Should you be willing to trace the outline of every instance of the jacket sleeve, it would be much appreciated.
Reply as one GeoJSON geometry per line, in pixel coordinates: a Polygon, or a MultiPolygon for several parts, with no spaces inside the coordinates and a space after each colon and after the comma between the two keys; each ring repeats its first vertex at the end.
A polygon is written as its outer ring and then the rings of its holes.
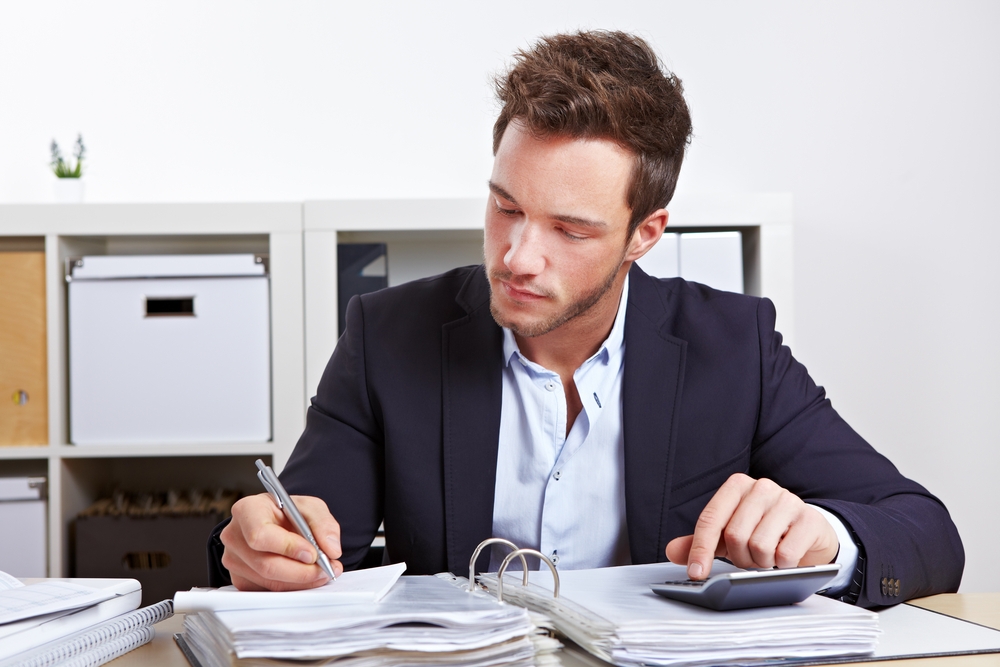
{"type": "MultiPolygon", "coordinates": [[[[361,299],[353,297],[348,305],[345,331],[338,343],[307,411],[306,427],[279,478],[291,495],[311,495],[323,499],[341,526],[342,562],[346,571],[357,568],[365,557],[382,520],[384,467],[383,440],[379,417],[369,397],[365,360],[364,319],[361,299]]],[[[228,520],[215,528],[209,540],[208,549],[210,579],[213,586],[229,584],[229,572],[220,564],[224,548],[218,537],[228,520]]]]}
{"type": "Polygon", "coordinates": [[[856,572],[857,604],[868,607],[890,605],[912,598],[957,590],[964,566],[964,551],[956,528],[943,504],[922,486],[902,476],[895,466],[854,432],[833,408],[823,389],[813,382],[803,365],[797,362],[774,329],[775,311],[771,301],[762,298],[757,309],[761,362],[761,404],[751,457],[751,476],[769,478],[812,504],[825,508],[842,519],[859,543],[863,572],[856,572]]]}
{"type": "Polygon", "coordinates": [[[345,332],[340,339],[321,379],[315,396],[307,412],[306,427],[280,477],[289,493],[316,496],[324,500],[341,527],[342,563],[346,571],[356,569],[366,555],[383,517],[384,489],[384,441],[380,411],[371,398],[366,359],[366,343],[363,301],[354,296],[347,307],[345,332]]]}

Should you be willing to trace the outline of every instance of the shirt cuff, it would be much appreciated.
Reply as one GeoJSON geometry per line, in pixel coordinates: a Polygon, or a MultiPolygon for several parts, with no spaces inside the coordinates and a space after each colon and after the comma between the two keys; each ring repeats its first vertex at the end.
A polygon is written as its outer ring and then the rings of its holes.
{"type": "Polygon", "coordinates": [[[827,521],[835,531],[839,541],[839,550],[835,562],[841,566],[837,575],[829,584],[824,592],[826,596],[837,597],[847,591],[850,586],[853,574],[857,566],[859,550],[843,522],[835,515],[821,507],[809,504],[810,506],[819,512],[827,521]]]}

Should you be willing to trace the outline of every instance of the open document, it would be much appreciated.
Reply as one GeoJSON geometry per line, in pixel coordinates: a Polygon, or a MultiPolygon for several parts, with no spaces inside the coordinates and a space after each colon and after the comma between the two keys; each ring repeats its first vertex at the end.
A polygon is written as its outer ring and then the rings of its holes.
{"type": "MultiPolygon", "coordinates": [[[[558,630],[600,658],[621,665],[677,665],[702,662],[715,664],[771,658],[810,659],[849,654],[871,654],[879,636],[878,616],[872,612],[815,595],[796,605],[719,612],[659,597],[650,590],[650,584],[686,578],[685,567],[667,563],[652,564],[588,570],[560,571],[560,597],[553,598],[553,577],[548,570],[531,572],[529,586],[521,586],[521,572],[504,576],[503,599],[549,614],[558,630]]],[[[478,579],[495,594],[497,586],[496,575],[485,574],[478,579]]],[[[713,565],[713,572],[737,568],[718,562],[713,565]]]]}

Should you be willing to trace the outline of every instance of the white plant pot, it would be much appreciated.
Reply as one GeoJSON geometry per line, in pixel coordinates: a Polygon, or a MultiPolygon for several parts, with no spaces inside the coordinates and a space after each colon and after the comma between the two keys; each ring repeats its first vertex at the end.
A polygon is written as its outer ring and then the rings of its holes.
{"type": "Polygon", "coordinates": [[[54,184],[55,203],[82,203],[84,196],[84,184],[81,178],[57,178],[54,184]]]}

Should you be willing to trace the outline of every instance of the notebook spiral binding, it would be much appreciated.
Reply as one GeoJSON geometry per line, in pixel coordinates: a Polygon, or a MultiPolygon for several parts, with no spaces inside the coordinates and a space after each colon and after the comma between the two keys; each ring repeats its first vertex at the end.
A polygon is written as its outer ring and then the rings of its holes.
{"type": "Polygon", "coordinates": [[[99,664],[90,662],[95,654],[100,653],[104,658],[117,651],[125,652],[152,639],[153,633],[151,626],[173,614],[173,605],[171,600],[165,600],[159,603],[127,613],[85,630],[63,641],[57,641],[51,645],[42,647],[26,656],[20,656],[10,664],[20,667],[44,667],[50,665],[69,665],[78,663],[82,665],[99,664]]]}
{"type": "Polygon", "coordinates": [[[494,544],[502,544],[512,549],[502,562],[497,573],[497,598],[499,602],[503,602],[503,574],[515,557],[520,558],[523,572],[522,586],[527,586],[529,575],[526,562],[525,555],[535,556],[541,561],[547,564],[553,576],[553,598],[558,598],[560,585],[558,572],[553,562],[548,557],[537,550],[528,548],[518,548],[514,543],[502,538],[490,538],[481,542],[475,550],[470,560],[469,577],[469,593],[475,589],[475,563],[484,548],[494,544]]]}

